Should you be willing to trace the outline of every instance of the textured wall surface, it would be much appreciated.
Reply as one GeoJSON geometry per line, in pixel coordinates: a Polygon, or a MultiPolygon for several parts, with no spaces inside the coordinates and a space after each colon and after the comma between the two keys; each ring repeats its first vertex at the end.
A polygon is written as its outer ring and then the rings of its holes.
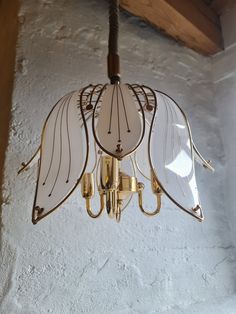
{"type": "Polygon", "coordinates": [[[17,57],[17,73],[12,110],[13,117],[5,171],[4,198],[2,225],[0,285],[1,314],[88,313],[100,314],[111,313],[133,314],[160,313],[215,313],[234,314],[236,306],[235,291],[236,264],[233,252],[234,247],[229,226],[229,217],[225,205],[225,157],[219,129],[220,124],[213,101],[212,60],[201,56],[165,38],[135,18],[122,13],[120,46],[124,81],[144,83],[168,93],[178,101],[189,117],[196,144],[208,159],[212,159],[217,170],[214,175],[197,165],[198,179],[206,220],[201,225],[166,201],[159,217],[147,218],[140,213],[135,203],[124,213],[121,224],[117,224],[104,216],[95,222],[88,217],[84,209],[79,190],[55,213],[35,226],[31,225],[31,210],[35,188],[36,168],[32,169],[20,176],[15,175],[20,163],[28,159],[38,146],[43,122],[55,102],[68,91],[80,88],[90,83],[106,82],[107,24],[106,2],[89,0],[72,1],[54,0],[23,0],[19,18],[21,23],[17,57]]]}
{"type": "Polygon", "coordinates": [[[232,237],[234,240],[236,237],[236,231],[235,224],[236,220],[235,201],[235,194],[236,158],[236,151],[235,147],[236,139],[236,112],[235,108],[236,102],[236,35],[235,31],[236,25],[236,4],[226,10],[222,16],[223,33],[225,34],[225,51],[216,55],[213,60],[213,74],[215,95],[214,100],[220,120],[220,124],[222,133],[222,137],[224,144],[224,148],[226,156],[226,169],[227,179],[225,183],[225,193],[226,197],[225,202],[228,216],[229,215],[231,223],[232,237]]]}

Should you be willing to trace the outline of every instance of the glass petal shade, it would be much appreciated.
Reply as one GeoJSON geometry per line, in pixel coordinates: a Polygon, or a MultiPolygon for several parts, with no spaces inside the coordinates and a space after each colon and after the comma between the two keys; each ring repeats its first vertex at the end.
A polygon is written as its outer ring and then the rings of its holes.
{"type": "Polygon", "coordinates": [[[134,151],[141,141],[144,134],[144,117],[143,110],[136,97],[132,93],[132,88],[125,84],[115,84],[113,85],[106,85],[102,98],[99,111],[95,106],[94,115],[98,113],[98,119],[96,126],[94,126],[96,140],[101,149],[110,155],[120,159],[134,151]],[[140,117],[139,111],[141,111],[141,115],[140,117]]]}
{"type": "Polygon", "coordinates": [[[87,143],[86,123],[83,126],[80,109],[78,105],[80,98],[80,92],[72,92],[63,97],[55,106],[49,115],[45,123],[42,135],[40,151],[40,160],[37,186],[33,210],[33,222],[44,217],[58,207],[71,193],[78,184],[82,176],[86,166],[88,150],[87,143]],[[40,211],[41,213],[39,218],[37,218],[40,211]]]}
{"type": "Polygon", "coordinates": [[[192,139],[190,129],[186,118],[178,106],[170,97],[165,94],[160,92],[155,92],[157,102],[156,111],[153,118],[151,131],[150,132],[150,145],[149,150],[151,166],[157,179],[166,195],[178,206],[192,215],[200,219],[202,219],[199,196],[196,182],[193,155],[192,139]]]}

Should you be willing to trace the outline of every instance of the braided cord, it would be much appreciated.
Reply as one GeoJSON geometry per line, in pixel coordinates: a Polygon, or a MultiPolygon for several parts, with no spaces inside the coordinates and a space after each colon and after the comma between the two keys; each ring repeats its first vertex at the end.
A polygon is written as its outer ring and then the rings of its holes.
{"type": "Polygon", "coordinates": [[[114,84],[120,81],[120,67],[118,51],[118,46],[119,24],[119,0],[109,0],[109,31],[108,52],[108,76],[110,79],[112,84],[114,84]]]}
{"type": "Polygon", "coordinates": [[[109,54],[118,54],[118,42],[119,22],[119,0],[110,0],[109,11],[109,54]]]}

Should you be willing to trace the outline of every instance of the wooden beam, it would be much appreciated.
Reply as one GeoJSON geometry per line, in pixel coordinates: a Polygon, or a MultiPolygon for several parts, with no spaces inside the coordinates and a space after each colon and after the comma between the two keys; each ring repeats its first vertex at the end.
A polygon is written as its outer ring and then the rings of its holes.
{"type": "Polygon", "coordinates": [[[212,2],[212,0],[202,0],[208,5],[210,5],[212,2]]]}
{"type": "Polygon", "coordinates": [[[223,42],[219,18],[216,13],[201,0],[121,0],[120,3],[123,8],[133,14],[140,17],[168,34],[177,40],[182,42],[187,46],[195,50],[196,51],[206,55],[211,55],[223,49],[223,42]]]}
{"type": "MultiPolygon", "coordinates": [[[[16,48],[17,34],[18,24],[17,22],[18,18],[17,16],[19,7],[19,0],[0,0],[0,68],[0,208],[2,203],[2,187],[4,167],[5,152],[7,148],[8,142],[9,125],[11,108],[11,99],[13,87],[14,73],[15,58],[16,48]]],[[[0,217],[1,215],[1,209],[0,211],[0,217]]]]}

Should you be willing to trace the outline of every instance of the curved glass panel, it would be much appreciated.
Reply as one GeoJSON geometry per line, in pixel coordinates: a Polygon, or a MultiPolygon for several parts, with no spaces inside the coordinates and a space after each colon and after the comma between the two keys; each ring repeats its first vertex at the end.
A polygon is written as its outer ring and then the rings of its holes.
{"type": "Polygon", "coordinates": [[[101,106],[99,109],[95,107],[95,115],[98,114],[97,124],[94,128],[95,132],[95,137],[98,144],[106,153],[117,158],[122,158],[132,152],[140,144],[144,131],[144,119],[139,113],[140,105],[132,91],[131,87],[125,84],[115,84],[113,85],[107,85],[102,95],[101,106]]]}
{"type": "Polygon", "coordinates": [[[172,201],[181,208],[197,218],[202,219],[202,216],[198,191],[196,182],[193,158],[193,153],[191,133],[186,119],[183,113],[174,101],[166,95],[160,92],[156,92],[157,105],[152,127],[150,131],[150,160],[152,164],[153,170],[156,177],[163,189],[163,190],[172,201]]]}
{"type": "Polygon", "coordinates": [[[33,222],[36,222],[58,207],[70,194],[77,185],[84,171],[86,165],[88,148],[86,142],[86,125],[84,125],[79,106],[80,92],[72,92],[63,97],[55,106],[49,115],[45,123],[42,136],[40,151],[40,164],[35,198],[33,212],[33,222]]]}

